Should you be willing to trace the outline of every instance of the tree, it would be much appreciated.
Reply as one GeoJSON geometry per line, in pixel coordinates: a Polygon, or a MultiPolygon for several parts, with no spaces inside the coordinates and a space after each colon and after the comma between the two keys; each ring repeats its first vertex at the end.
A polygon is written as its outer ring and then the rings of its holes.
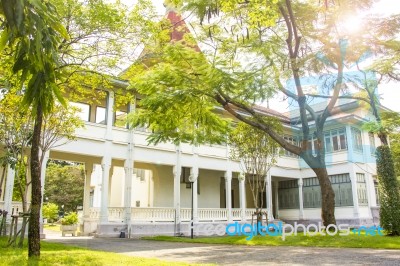
{"type": "Polygon", "coordinates": [[[254,206],[256,207],[257,224],[262,222],[262,210],[264,206],[263,195],[265,191],[267,179],[267,173],[276,161],[278,145],[266,134],[262,131],[241,122],[235,128],[231,133],[229,138],[229,142],[231,146],[231,156],[233,160],[239,161],[242,169],[245,175],[252,193],[254,206]]]}
{"type": "Polygon", "coordinates": [[[39,145],[40,133],[43,116],[51,111],[55,98],[62,102],[63,100],[56,85],[56,69],[58,61],[58,57],[56,51],[62,37],[68,39],[64,27],[59,23],[54,7],[50,2],[19,0],[17,1],[2,1],[0,13],[5,20],[3,24],[1,35],[1,43],[0,48],[4,48],[6,44],[13,52],[14,57],[13,72],[20,73],[19,80],[21,86],[28,80],[23,103],[26,107],[32,106],[32,111],[35,116],[35,123],[33,131],[31,155],[32,191],[31,212],[28,238],[29,248],[28,256],[33,257],[40,256],[40,226],[39,221],[40,215],[41,191],[39,153],[39,145]]]}
{"type": "Polygon", "coordinates": [[[70,165],[64,166],[51,162],[50,162],[47,168],[46,175],[46,180],[45,191],[44,195],[49,201],[58,205],[59,206],[64,205],[64,210],[67,212],[72,212],[76,211],[77,207],[83,205],[84,179],[84,165],[70,165]]]}
{"type": "MultiPolygon", "coordinates": [[[[28,151],[31,147],[31,143],[33,123],[32,115],[28,110],[20,108],[23,100],[23,96],[17,94],[14,87],[0,101],[0,142],[5,144],[6,155],[4,159],[9,159],[8,163],[15,171],[15,178],[13,200],[17,200],[22,202],[22,212],[25,213],[29,212],[28,207],[28,190],[31,184],[31,178],[29,166],[30,159],[28,151]]],[[[68,109],[64,109],[60,104],[54,107],[53,112],[45,116],[41,137],[40,147],[42,152],[40,158],[40,164],[43,165],[43,159],[46,152],[55,147],[60,146],[69,141],[74,140],[76,129],[83,126],[83,122],[76,116],[77,108],[72,107],[68,109]]],[[[20,233],[21,237],[18,246],[22,247],[27,220],[25,218],[20,233]]]]}
{"type": "Polygon", "coordinates": [[[58,210],[59,208],[57,204],[52,203],[48,203],[43,206],[43,217],[47,219],[52,223],[58,219],[58,210]]]}
{"type": "MultiPolygon", "coordinates": [[[[113,34],[122,32],[121,27],[128,33],[136,33],[140,41],[139,33],[141,26],[148,26],[146,20],[141,18],[142,8],[151,9],[148,1],[142,1],[129,15],[121,6],[118,1],[118,8],[113,8],[114,4],[107,4],[102,1],[90,1],[86,2],[76,1],[55,1],[49,2],[25,0],[10,1],[6,0],[1,2],[0,15],[5,19],[2,26],[0,48],[9,47],[13,56],[13,72],[18,74],[18,80],[21,87],[25,84],[23,105],[27,107],[31,105],[35,120],[33,131],[31,153],[32,195],[31,214],[29,232],[29,256],[40,256],[39,216],[41,199],[40,174],[40,140],[43,116],[51,113],[56,100],[63,105],[64,101],[62,94],[68,88],[70,93],[77,88],[91,88],[106,87],[105,81],[110,79],[109,75],[99,74],[106,67],[110,68],[117,63],[116,59],[128,41],[113,34]],[[104,54],[102,49],[114,49],[113,43],[118,43],[120,49],[115,52],[116,57],[110,59],[108,54],[104,54]],[[61,20],[57,13],[55,5],[60,10],[61,20]],[[60,21],[64,22],[68,31],[61,25],[60,21]],[[72,36],[71,29],[75,30],[72,36]],[[120,18],[130,18],[126,20],[120,18]],[[129,23],[135,21],[139,23],[129,23]]],[[[80,94],[85,90],[79,90],[80,94]]]]}
{"type": "Polygon", "coordinates": [[[143,97],[140,104],[141,108],[133,118],[133,125],[149,125],[153,133],[149,140],[155,142],[170,140],[176,142],[183,141],[192,142],[200,135],[205,142],[217,142],[227,131],[226,120],[214,112],[214,106],[220,106],[232,117],[264,132],[286,150],[297,155],[307,163],[317,176],[321,188],[322,204],[321,214],[324,225],[335,224],[336,220],[334,215],[335,197],[326,167],[325,151],[324,127],[340,97],[348,90],[347,82],[355,82],[344,73],[346,66],[355,62],[367,49],[368,44],[363,43],[364,38],[354,38],[339,28],[341,23],[345,18],[371,6],[372,1],[346,2],[326,8],[325,4],[318,1],[217,1],[192,0],[194,1],[171,1],[196,14],[200,19],[200,25],[191,20],[196,40],[203,49],[201,54],[191,48],[195,42],[188,35],[180,42],[175,40],[171,43],[159,41],[152,51],[153,58],[157,57],[152,64],[138,63],[131,69],[131,84],[143,97]],[[284,139],[274,126],[265,121],[264,116],[255,106],[277,92],[284,94],[292,102],[293,108],[298,114],[298,126],[302,131],[297,145],[284,139]],[[326,96],[324,108],[320,109],[312,106],[314,95],[306,90],[307,82],[302,77],[316,77],[314,80],[319,93],[326,96]],[[194,124],[198,130],[186,130],[187,126],[194,124]],[[314,139],[314,149],[309,148],[310,139],[314,139]],[[311,125],[310,120],[316,123],[311,125]]]}
{"type": "Polygon", "coordinates": [[[377,158],[377,172],[379,181],[380,221],[382,227],[384,228],[388,235],[400,235],[400,185],[396,173],[399,165],[397,157],[399,151],[398,142],[398,131],[400,124],[400,114],[395,112],[384,112],[380,113],[376,112],[377,117],[377,121],[370,122],[364,125],[365,128],[371,132],[377,133],[383,141],[381,146],[377,148],[376,152],[377,158]],[[388,144],[388,136],[393,136],[393,140],[390,148],[388,144]]]}
{"type": "Polygon", "coordinates": [[[19,200],[21,200],[24,213],[28,212],[27,204],[28,200],[27,197],[28,187],[31,185],[29,171],[27,171],[29,167],[29,158],[27,150],[28,150],[31,144],[33,119],[30,110],[22,109],[20,108],[22,101],[22,96],[15,94],[15,87],[0,100],[0,143],[3,143],[6,152],[3,158],[15,171],[15,185],[19,200]]]}

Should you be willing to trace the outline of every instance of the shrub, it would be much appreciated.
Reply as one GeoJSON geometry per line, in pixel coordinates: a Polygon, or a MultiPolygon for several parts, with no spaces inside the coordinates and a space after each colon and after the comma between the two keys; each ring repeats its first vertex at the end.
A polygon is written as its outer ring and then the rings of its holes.
{"type": "Polygon", "coordinates": [[[61,224],[64,225],[73,225],[78,223],[78,217],[77,213],[73,212],[70,213],[63,218],[61,220],[61,224]]]}
{"type": "Polygon", "coordinates": [[[43,217],[49,220],[51,223],[58,219],[58,207],[56,204],[52,203],[48,203],[44,205],[43,206],[43,217]]]}
{"type": "Polygon", "coordinates": [[[380,190],[380,222],[381,226],[385,229],[388,235],[400,235],[400,196],[398,184],[395,172],[393,165],[393,161],[389,146],[384,145],[377,148],[376,152],[377,156],[377,172],[379,180],[380,190]]]}

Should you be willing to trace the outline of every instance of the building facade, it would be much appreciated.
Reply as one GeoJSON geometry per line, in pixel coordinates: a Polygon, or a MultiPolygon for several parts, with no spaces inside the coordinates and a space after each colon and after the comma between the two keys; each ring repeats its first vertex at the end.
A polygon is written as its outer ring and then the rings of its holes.
{"type": "MultiPolygon", "coordinates": [[[[177,146],[171,143],[149,144],[146,139],[150,133],[144,128],[128,129],[123,121],[128,113],[136,111],[132,103],[124,110],[114,109],[115,93],[107,90],[105,101],[97,104],[71,103],[81,108],[81,117],[85,122],[85,128],[76,130],[77,140],[51,150],[46,156],[43,166],[43,176],[45,176],[45,167],[48,158],[85,163],[86,174],[83,210],[81,221],[82,230],[85,234],[94,233],[100,236],[119,236],[121,230],[131,235],[188,234],[192,212],[192,188],[193,190],[193,220],[199,224],[213,224],[226,223],[234,221],[250,222],[255,211],[250,189],[240,167],[239,163],[230,159],[230,149],[228,145],[207,145],[193,146],[183,143],[177,146]],[[194,176],[194,183],[189,182],[189,175],[194,176]]],[[[327,167],[335,194],[335,213],[338,223],[346,223],[354,225],[379,223],[377,215],[378,205],[375,157],[374,152],[380,139],[362,129],[362,123],[373,119],[369,111],[361,108],[357,102],[347,102],[337,106],[325,126],[325,142],[327,167]]],[[[321,191],[315,174],[302,159],[286,151],[281,151],[276,164],[268,173],[264,197],[265,207],[270,222],[280,220],[290,223],[296,221],[307,223],[320,220],[321,212],[321,191]]],[[[18,204],[11,201],[13,178],[13,170],[9,167],[0,209],[12,210],[18,208],[18,204]]],[[[280,118],[284,126],[285,138],[296,143],[301,135],[300,129],[293,124],[297,117],[281,114],[280,118]]],[[[260,112],[266,115],[277,115],[271,109],[259,108],[260,112]]],[[[314,149],[314,141],[311,137],[309,141],[309,149],[314,149]]]]}

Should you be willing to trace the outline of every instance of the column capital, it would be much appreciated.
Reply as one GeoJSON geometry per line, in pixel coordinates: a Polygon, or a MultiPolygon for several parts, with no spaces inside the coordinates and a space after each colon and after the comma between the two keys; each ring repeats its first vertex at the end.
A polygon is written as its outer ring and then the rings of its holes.
{"type": "Polygon", "coordinates": [[[245,179],[245,174],[242,172],[240,172],[238,176],[238,180],[241,182],[244,182],[246,178],[245,179]]]}
{"type": "Polygon", "coordinates": [[[195,145],[192,146],[192,150],[193,154],[198,155],[199,151],[199,146],[195,144],[195,145]]]}
{"type": "Polygon", "coordinates": [[[301,187],[303,186],[303,180],[304,179],[300,178],[298,180],[298,186],[301,187]]]}
{"type": "Polygon", "coordinates": [[[175,151],[178,153],[182,152],[181,151],[181,147],[179,143],[178,145],[175,145],[175,151]]]}
{"type": "Polygon", "coordinates": [[[133,161],[129,159],[126,159],[124,162],[124,168],[133,168],[133,161]]]}
{"type": "Polygon", "coordinates": [[[174,176],[178,175],[179,177],[181,174],[181,170],[182,172],[181,167],[173,166],[173,172],[174,176]]]}
{"type": "Polygon", "coordinates": [[[101,164],[102,168],[104,166],[111,166],[112,159],[110,158],[112,157],[107,156],[103,156],[105,157],[102,157],[101,164]]]}
{"type": "Polygon", "coordinates": [[[231,181],[232,179],[232,171],[225,171],[224,176],[225,180],[227,181],[231,181]]]}

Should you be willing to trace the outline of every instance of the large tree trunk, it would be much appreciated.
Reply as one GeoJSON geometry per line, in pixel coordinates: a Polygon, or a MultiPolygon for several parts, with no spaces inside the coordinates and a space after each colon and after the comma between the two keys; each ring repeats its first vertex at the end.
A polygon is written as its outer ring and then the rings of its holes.
{"type": "Polygon", "coordinates": [[[313,170],[316,174],[319,181],[320,186],[321,190],[321,216],[324,226],[328,226],[330,224],[336,224],[335,213],[334,215],[335,209],[335,194],[330,181],[329,176],[326,168],[313,168],[313,170]]]}
{"type": "Polygon", "coordinates": [[[40,221],[41,195],[41,167],[39,157],[39,151],[40,137],[42,125],[43,117],[42,107],[40,103],[38,103],[34,128],[32,140],[31,157],[31,181],[32,186],[31,207],[31,213],[29,221],[28,242],[28,257],[40,256],[40,221]]]}

